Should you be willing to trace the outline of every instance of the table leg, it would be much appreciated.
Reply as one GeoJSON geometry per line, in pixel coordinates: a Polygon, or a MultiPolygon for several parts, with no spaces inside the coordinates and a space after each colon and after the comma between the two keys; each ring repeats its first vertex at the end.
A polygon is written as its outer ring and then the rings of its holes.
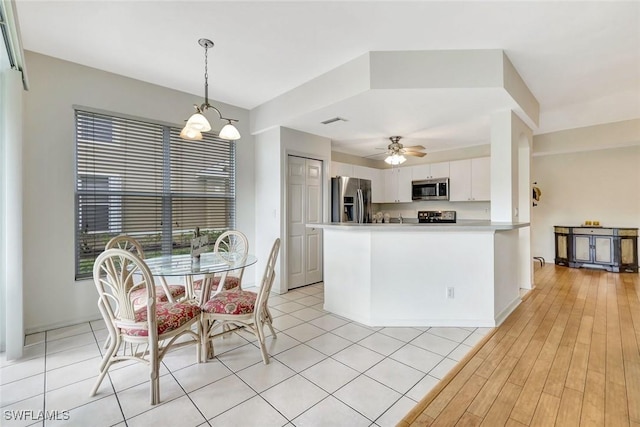
{"type": "Polygon", "coordinates": [[[165,292],[167,299],[167,301],[172,303],[175,302],[175,301],[170,291],[170,289],[166,280],[164,276],[160,276],[161,281],[161,285],[163,288],[165,292]]]}

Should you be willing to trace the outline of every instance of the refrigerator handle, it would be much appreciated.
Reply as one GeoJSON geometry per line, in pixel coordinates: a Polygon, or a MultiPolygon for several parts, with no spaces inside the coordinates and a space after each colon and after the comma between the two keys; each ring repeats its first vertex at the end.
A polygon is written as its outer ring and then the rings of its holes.
{"type": "Polygon", "coordinates": [[[358,214],[358,223],[364,223],[364,206],[363,193],[362,189],[358,189],[357,192],[358,201],[357,206],[358,211],[357,216],[358,214]]]}

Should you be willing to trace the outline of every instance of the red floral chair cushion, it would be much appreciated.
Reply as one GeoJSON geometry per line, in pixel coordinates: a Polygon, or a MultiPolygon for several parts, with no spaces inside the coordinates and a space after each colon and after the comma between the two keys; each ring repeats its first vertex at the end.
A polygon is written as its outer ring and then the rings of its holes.
{"type": "Polygon", "coordinates": [[[216,295],[205,303],[202,308],[202,311],[208,313],[235,315],[249,314],[254,312],[257,294],[253,292],[238,290],[232,290],[230,291],[223,291],[216,295]]]}
{"type": "MultiPolygon", "coordinates": [[[[158,331],[158,335],[172,331],[180,327],[200,314],[201,310],[196,300],[186,300],[188,301],[171,303],[168,302],[156,304],[156,314],[158,331]]],[[[144,329],[123,329],[121,333],[132,336],[148,336],[148,330],[144,329]]],[[[142,307],[135,312],[135,320],[138,322],[143,322],[147,320],[147,307],[142,307]]]]}
{"type": "MultiPolygon", "coordinates": [[[[225,280],[224,286],[223,290],[229,290],[240,286],[240,281],[238,277],[231,276],[227,276],[225,280]]],[[[212,292],[218,289],[220,281],[220,277],[213,277],[213,282],[211,288],[212,292]]],[[[194,290],[200,290],[203,285],[203,279],[194,280],[193,284],[194,290]]]]}
{"type": "MultiPolygon", "coordinates": [[[[136,290],[131,293],[131,299],[133,304],[136,309],[146,306],[147,302],[147,292],[145,288],[141,288],[136,290]]],[[[169,285],[169,290],[174,300],[174,301],[182,298],[185,294],[185,290],[184,286],[178,285],[169,285]]],[[[168,299],[162,286],[156,286],[156,301],[160,303],[161,302],[168,302],[168,299]]]]}

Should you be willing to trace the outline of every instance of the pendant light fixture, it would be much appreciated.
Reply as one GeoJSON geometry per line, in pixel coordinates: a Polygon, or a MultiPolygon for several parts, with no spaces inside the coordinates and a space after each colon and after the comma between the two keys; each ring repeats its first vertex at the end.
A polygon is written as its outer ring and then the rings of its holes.
{"type": "Polygon", "coordinates": [[[210,109],[214,110],[218,115],[220,120],[227,122],[220,131],[218,136],[223,139],[230,140],[237,140],[241,138],[239,131],[233,124],[239,120],[223,117],[220,111],[215,107],[209,104],[208,95],[208,49],[213,47],[214,43],[211,40],[202,38],[198,40],[199,45],[205,49],[205,97],[204,102],[200,106],[194,105],[196,111],[188,120],[180,135],[181,138],[191,140],[202,140],[202,132],[206,132],[211,130],[211,125],[203,113],[210,109]]]}

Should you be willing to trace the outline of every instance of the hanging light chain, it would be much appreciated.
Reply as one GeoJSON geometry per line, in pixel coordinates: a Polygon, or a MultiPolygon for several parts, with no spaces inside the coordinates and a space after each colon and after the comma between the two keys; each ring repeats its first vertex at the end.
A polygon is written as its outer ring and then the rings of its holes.
{"type": "Polygon", "coordinates": [[[204,47],[205,49],[205,71],[204,75],[205,79],[205,101],[204,106],[208,106],[209,102],[208,101],[208,44],[205,43],[204,47]]]}
{"type": "Polygon", "coordinates": [[[206,85],[208,81],[208,46],[205,46],[205,75],[204,73],[205,80],[206,85]]]}

